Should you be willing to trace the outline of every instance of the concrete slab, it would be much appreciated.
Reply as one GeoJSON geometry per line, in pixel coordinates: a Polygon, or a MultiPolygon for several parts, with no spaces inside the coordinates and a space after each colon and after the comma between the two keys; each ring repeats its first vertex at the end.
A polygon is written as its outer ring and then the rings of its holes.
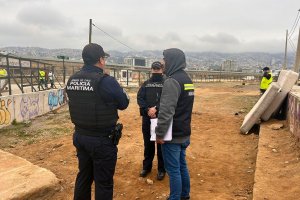
{"type": "Polygon", "coordinates": [[[7,152],[0,150],[0,200],[13,200],[36,199],[50,199],[53,194],[60,188],[59,181],[56,177],[52,172],[48,170],[35,165],[24,159],[16,156],[7,152]]]}
{"type": "Polygon", "coordinates": [[[280,89],[279,85],[275,82],[273,82],[269,87],[266,92],[265,92],[254,106],[250,111],[245,117],[242,125],[240,128],[241,133],[246,134],[247,134],[254,124],[258,122],[260,118],[263,113],[268,107],[272,102],[278,93],[280,93],[280,89]]]}
{"type": "Polygon", "coordinates": [[[298,79],[299,74],[295,72],[288,70],[282,70],[280,73],[279,77],[277,82],[280,88],[281,88],[281,92],[279,93],[278,94],[271,103],[270,105],[261,116],[261,118],[263,121],[267,121],[272,115],[275,112],[279,109],[285,98],[288,94],[292,88],[295,84],[298,79]]]}

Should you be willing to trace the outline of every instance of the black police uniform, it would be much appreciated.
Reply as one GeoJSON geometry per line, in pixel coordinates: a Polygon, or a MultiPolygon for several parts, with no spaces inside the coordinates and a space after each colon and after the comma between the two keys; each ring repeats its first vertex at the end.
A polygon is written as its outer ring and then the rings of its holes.
{"type": "MultiPolygon", "coordinates": [[[[159,110],[159,103],[163,85],[164,78],[162,74],[157,74],[153,73],[151,78],[144,82],[140,88],[137,95],[137,102],[140,108],[140,114],[142,117],[142,128],[144,143],[144,151],[143,170],[150,172],[152,168],[152,162],[154,158],[155,152],[155,141],[150,141],[150,127],[151,123],[150,122],[150,118],[147,113],[148,112],[148,108],[156,106],[156,109],[159,110]]],[[[165,172],[162,154],[161,149],[161,145],[157,144],[158,171],[161,172],[165,172]]],[[[156,117],[158,114],[156,112],[156,117]]]]}
{"type": "Polygon", "coordinates": [[[95,183],[95,200],[109,200],[113,198],[113,174],[114,176],[118,148],[113,143],[109,136],[114,128],[118,119],[118,115],[117,110],[127,108],[129,100],[126,94],[114,78],[103,74],[103,70],[97,67],[90,65],[86,65],[78,72],[69,78],[66,88],[69,100],[69,108],[72,122],[75,124],[75,132],[73,136],[73,143],[76,148],[79,165],[79,172],[76,179],[74,197],[75,200],[84,200],[91,199],[91,187],[93,180],[95,183]]]}

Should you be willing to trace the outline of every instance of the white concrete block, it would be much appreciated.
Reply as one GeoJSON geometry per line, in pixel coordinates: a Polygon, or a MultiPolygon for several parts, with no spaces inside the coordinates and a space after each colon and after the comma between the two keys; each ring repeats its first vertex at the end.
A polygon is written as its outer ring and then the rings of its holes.
{"type": "Polygon", "coordinates": [[[281,91],[274,99],[271,103],[269,107],[265,110],[261,117],[262,120],[265,121],[269,120],[269,119],[272,115],[275,112],[279,109],[285,98],[291,90],[292,88],[295,84],[298,79],[299,74],[295,72],[288,70],[282,70],[280,73],[278,80],[278,84],[281,89],[281,91]]]}
{"type": "Polygon", "coordinates": [[[60,188],[59,181],[54,174],[50,171],[46,169],[33,164],[24,159],[4,151],[0,150],[0,199],[6,200],[37,199],[51,199],[51,196],[60,188]]]}
{"type": "Polygon", "coordinates": [[[250,111],[245,117],[242,125],[240,128],[241,133],[246,134],[247,134],[249,130],[253,127],[254,124],[258,122],[262,114],[267,109],[274,99],[279,92],[280,94],[280,89],[279,85],[275,82],[273,82],[269,87],[266,92],[265,92],[254,106],[250,111]]]}

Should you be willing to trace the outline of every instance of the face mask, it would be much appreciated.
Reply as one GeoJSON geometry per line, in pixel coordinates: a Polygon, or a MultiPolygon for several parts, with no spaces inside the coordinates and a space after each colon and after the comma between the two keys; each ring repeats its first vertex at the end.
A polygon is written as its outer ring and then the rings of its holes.
{"type": "Polygon", "coordinates": [[[161,81],[163,76],[162,73],[153,73],[152,76],[152,80],[155,82],[161,81]]]}

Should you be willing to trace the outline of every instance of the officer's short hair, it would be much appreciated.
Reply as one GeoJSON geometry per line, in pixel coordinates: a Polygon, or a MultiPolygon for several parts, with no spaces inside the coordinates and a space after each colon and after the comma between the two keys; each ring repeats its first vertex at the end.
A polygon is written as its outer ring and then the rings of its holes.
{"type": "Polygon", "coordinates": [[[157,61],[156,61],[152,63],[151,68],[155,70],[158,70],[163,68],[163,66],[161,62],[157,61]]]}
{"type": "Polygon", "coordinates": [[[82,55],[83,60],[85,64],[89,64],[91,65],[97,63],[101,57],[109,57],[109,54],[105,53],[102,47],[99,45],[95,43],[92,43],[88,44],[83,48],[82,55]]]}

